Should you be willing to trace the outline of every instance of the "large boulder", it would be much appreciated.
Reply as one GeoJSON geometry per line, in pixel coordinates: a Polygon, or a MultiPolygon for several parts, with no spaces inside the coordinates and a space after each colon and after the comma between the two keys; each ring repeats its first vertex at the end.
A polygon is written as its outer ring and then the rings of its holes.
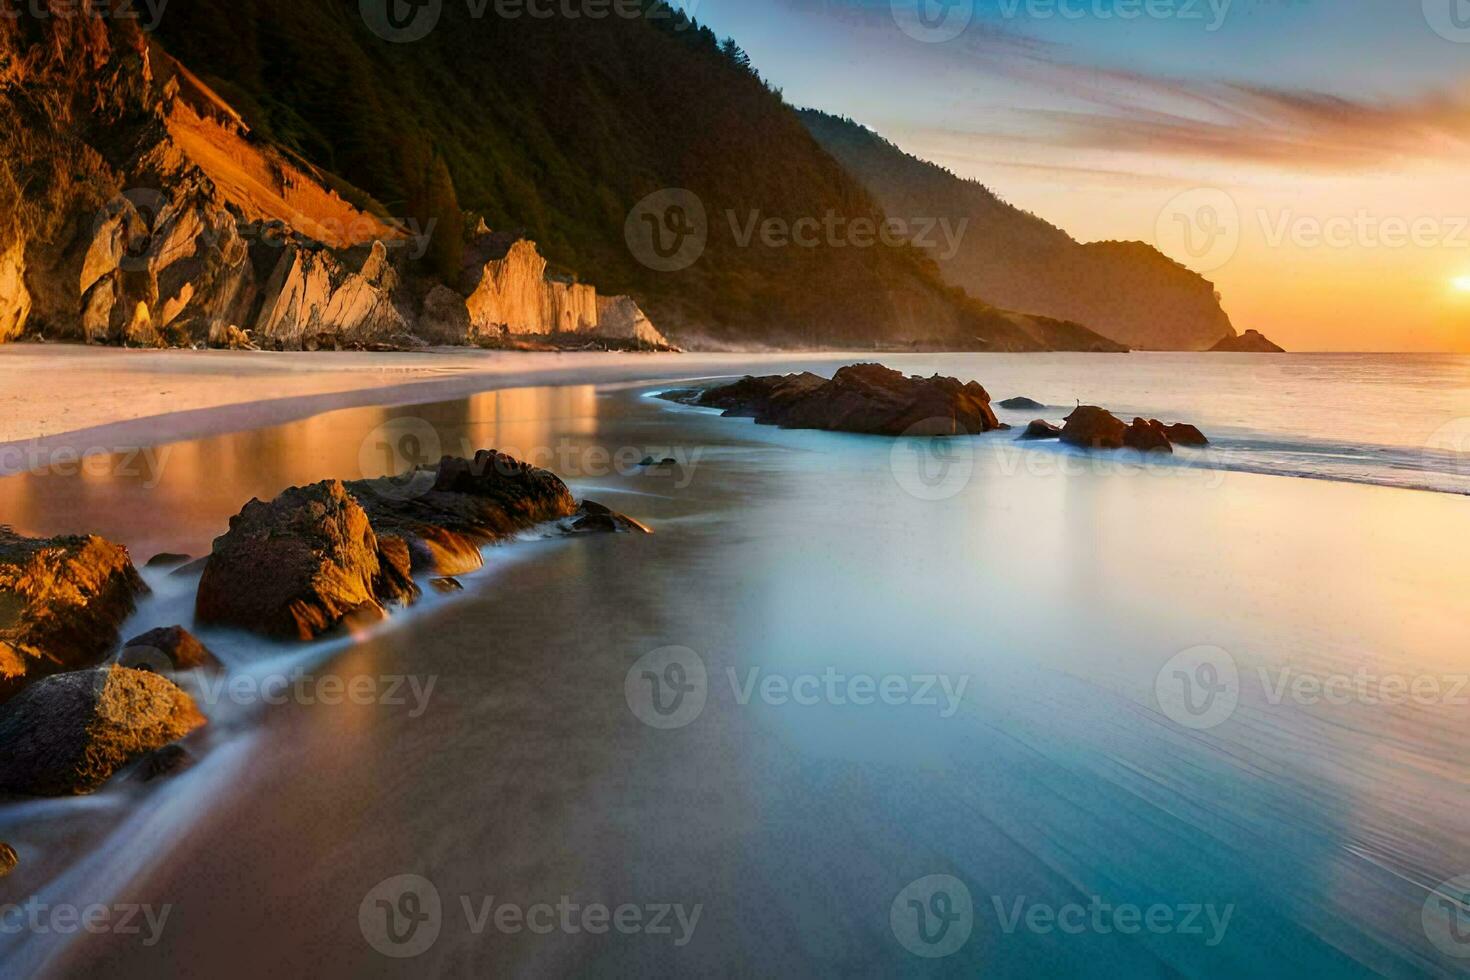
{"type": "Polygon", "coordinates": [[[1095,406],[1080,406],[1067,416],[1060,438],[1063,443],[1090,449],[1121,449],[1124,445],[1124,439],[1128,426],[1105,409],[1095,406]]]}
{"type": "Polygon", "coordinates": [[[96,536],[28,539],[0,526],[0,702],[12,696],[25,685],[45,675],[99,664],[118,642],[121,622],[133,611],[137,598],[149,591],[132,564],[126,548],[96,536]]]}
{"type": "Polygon", "coordinates": [[[59,674],[39,681],[0,707],[0,791],[41,797],[91,793],[125,765],[180,739],[206,724],[206,719],[186,692],[156,673],[116,667],[59,674]]]}
{"type": "Polygon", "coordinates": [[[841,368],[829,382],[810,374],[745,378],[732,384],[704,391],[692,400],[696,404],[723,408],[727,415],[752,417],[759,423],[784,427],[898,436],[944,436],[979,433],[1002,428],[991,407],[989,394],[976,382],[965,383],[936,375],[931,378],[909,377],[877,364],[861,364],[841,368]]]}
{"type": "Polygon", "coordinates": [[[289,244],[284,250],[264,290],[265,301],[256,320],[253,333],[256,339],[277,348],[290,350],[390,345],[404,341],[409,328],[391,299],[398,280],[381,242],[375,242],[358,272],[348,272],[332,251],[289,244]]]}
{"type": "Polygon", "coordinates": [[[200,623],[231,626],[283,639],[310,640],[337,627],[353,615],[381,615],[383,603],[413,599],[391,576],[385,576],[382,550],[366,513],[340,482],[335,480],[287,490],[269,503],[253,499],[230,523],[230,531],[215,540],[198,588],[195,613],[200,623]]]}

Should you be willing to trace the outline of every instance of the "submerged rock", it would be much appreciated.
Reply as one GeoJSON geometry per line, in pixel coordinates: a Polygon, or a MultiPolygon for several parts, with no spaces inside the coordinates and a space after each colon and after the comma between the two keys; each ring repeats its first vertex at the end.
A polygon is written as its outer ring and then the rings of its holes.
{"type": "Polygon", "coordinates": [[[445,576],[431,579],[430,584],[436,591],[442,594],[450,594],[463,591],[464,586],[457,578],[445,576]]]}
{"type": "Polygon", "coordinates": [[[189,694],[156,673],[116,666],[56,675],[37,682],[0,707],[0,791],[38,796],[76,795],[94,791],[122,767],[193,732],[207,723],[189,694]]]}
{"type": "Polygon", "coordinates": [[[0,879],[8,876],[19,864],[18,854],[12,846],[6,843],[0,842],[0,879]]]}
{"type": "MultiPolygon", "coordinates": [[[[878,364],[860,364],[841,368],[830,381],[810,373],[749,378],[703,391],[691,403],[725,410],[725,415],[754,418],[758,423],[799,428],[899,436],[942,436],[979,433],[1003,428],[992,410],[988,393],[978,383],[937,376],[930,378],[909,377],[878,364]]],[[[671,391],[664,396],[677,398],[671,391]]]]}
{"type": "Polygon", "coordinates": [[[1000,407],[1015,410],[1040,410],[1045,408],[1045,405],[1027,397],[1018,396],[1004,400],[998,403],[1000,407]]]}
{"type": "Polygon", "coordinates": [[[191,560],[191,555],[165,552],[155,555],[146,562],[145,568],[171,567],[186,564],[191,560]]]}
{"type": "Polygon", "coordinates": [[[23,686],[44,676],[100,663],[118,642],[120,624],[133,611],[137,598],[148,591],[124,547],[95,536],[30,539],[0,526],[0,702],[16,694],[23,686]]]}
{"type": "Polygon", "coordinates": [[[1045,420],[1037,419],[1029,423],[1026,429],[1019,438],[1023,440],[1043,440],[1060,438],[1063,430],[1059,427],[1045,420]]]}
{"type": "Polygon", "coordinates": [[[651,530],[640,522],[614,511],[599,503],[584,499],[581,510],[571,524],[571,530],[578,533],[621,533],[652,534],[651,530]]]}
{"type": "Polygon", "coordinates": [[[195,636],[180,625],[151,630],[126,642],[118,660],[119,666],[143,670],[188,670],[220,667],[219,661],[195,636]]]}

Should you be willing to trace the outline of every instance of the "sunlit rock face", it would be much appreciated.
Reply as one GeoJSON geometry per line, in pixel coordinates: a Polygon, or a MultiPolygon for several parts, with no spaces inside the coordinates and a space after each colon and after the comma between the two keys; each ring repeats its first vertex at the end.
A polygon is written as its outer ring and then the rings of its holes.
{"type": "Polygon", "coordinates": [[[467,302],[471,337],[482,338],[521,335],[577,334],[600,338],[638,342],[667,346],[668,342],[631,298],[625,296],[599,297],[594,286],[547,276],[547,262],[533,241],[490,233],[481,236],[470,250],[467,284],[470,290],[467,302]]]}
{"type": "Polygon", "coordinates": [[[0,254],[0,343],[19,337],[24,331],[31,308],[31,298],[24,281],[24,257],[23,250],[18,242],[0,254]]]}
{"type": "Polygon", "coordinates": [[[597,298],[597,334],[608,339],[630,340],[651,345],[668,346],[669,342],[653,324],[634,300],[627,296],[607,296],[597,298]]]}
{"type": "Polygon", "coordinates": [[[263,291],[265,300],[255,324],[256,340],[282,349],[308,349],[388,343],[408,333],[408,325],[391,300],[396,278],[382,242],[376,242],[359,272],[348,272],[333,254],[323,249],[310,249],[294,245],[286,247],[263,291]]]}

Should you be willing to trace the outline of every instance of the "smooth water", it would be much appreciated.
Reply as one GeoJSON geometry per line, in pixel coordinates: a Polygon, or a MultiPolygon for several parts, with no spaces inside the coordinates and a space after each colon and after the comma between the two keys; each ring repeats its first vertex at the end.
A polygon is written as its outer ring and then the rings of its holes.
{"type": "MultiPolygon", "coordinates": [[[[204,631],[241,684],[235,694],[190,681],[213,721],[194,770],[148,788],[124,780],[91,799],[0,806],[0,831],[25,861],[0,894],[77,905],[124,902],[171,909],[159,936],[0,932],[5,972],[105,970],[111,975],[608,973],[1305,976],[1454,975],[1470,951],[1470,918],[1454,911],[1452,878],[1470,873],[1470,556],[1470,501],[1360,482],[1466,489],[1460,459],[1432,437],[1470,414],[1470,358],[885,356],[904,370],[973,376],[993,393],[1197,421],[1217,445],[1161,464],[1015,444],[1011,432],[944,444],[764,428],[648,397],[662,386],[520,389],[435,405],[331,413],[281,427],[177,444],[147,460],[0,481],[0,514],[23,531],[93,530],[127,542],[139,559],[162,549],[201,553],[246,498],[328,476],[376,475],[417,454],[494,445],[558,469],[578,491],[650,523],[655,536],[529,540],[495,550],[459,596],[434,597],[375,631],[298,650],[204,631]],[[613,927],[556,905],[637,906],[638,929],[613,927]],[[661,473],[625,465],[644,454],[680,460],[661,473]],[[426,889],[405,901],[399,875],[426,878],[426,889]],[[1277,467],[1313,480],[1240,472],[1277,467]]],[[[189,585],[150,571],[158,590],[134,625],[188,621],[189,585]]]]}

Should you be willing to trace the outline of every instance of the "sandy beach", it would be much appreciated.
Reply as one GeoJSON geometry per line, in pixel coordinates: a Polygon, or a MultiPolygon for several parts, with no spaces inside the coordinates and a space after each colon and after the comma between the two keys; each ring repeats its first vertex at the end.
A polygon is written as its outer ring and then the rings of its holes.
{"type": "MultiPolygon", "coordinates": [[[[0,476],[41,467],[56,452],[90,455],[278,424],[334,409],[373,405],[387,406],[456,398],[496,388],[595,381],[608,384],[659,378],[691,378],[741,372],[762,360],[801,361],[802,355],[507,352],[449,349],[412,353],[198,351],[186,350],[135,350],[67,345],[22,344],[0,347],[0,476]]],[[[832,360],[832,354],[813,354],[811,360],[832,360]]]]}

